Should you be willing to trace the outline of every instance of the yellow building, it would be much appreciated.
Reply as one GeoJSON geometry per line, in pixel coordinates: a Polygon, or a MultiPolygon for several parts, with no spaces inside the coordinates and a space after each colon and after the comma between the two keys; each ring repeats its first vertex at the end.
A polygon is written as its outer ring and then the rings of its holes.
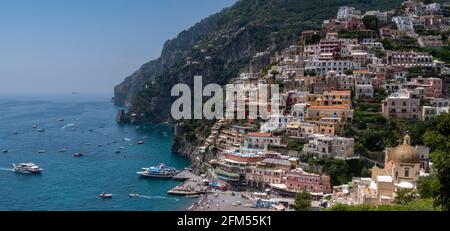
{"type": "Polygon", "coordinates": [[[313,106],[344,106],[350,108],[351,108],[352,102],[351,95],[351,91],[326,91],[322,94],[311,94],[307,96],[307,103],[313,106]]]}
{"type": "Polygon", "coordinates": [[[313,120],[318,121],[322,119],[323,118],[338,118],[344,121],[352,120],[353,116],[353,111],[347,106],[312,106],[307,108],[307,120],[313,120]]]}

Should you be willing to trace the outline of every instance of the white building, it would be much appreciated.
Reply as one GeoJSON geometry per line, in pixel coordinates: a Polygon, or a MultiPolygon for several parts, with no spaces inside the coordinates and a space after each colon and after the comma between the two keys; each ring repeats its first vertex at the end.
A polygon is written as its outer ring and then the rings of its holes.
{"type": "Polygon", "coordinates": [[[355,97],[356,99],[373,98],[374,96],[374,89],[373,85],[369,84],[370,85],[355,85],[355,97]]]}
{"type": "Polygon", "coordinates": [[[410,35],[415,35],[412,18],[409,16],[396,16],[398,17],[393,17],[392,20],[396,25],[398,30],[401,31],[402,31],[410,35]]]}
{"type": "Polygon", "coordinates": [[[341,21],[345,21],[349,19],[350,18],[360,18],[361,16],[361,11],[353,7],[343,6],[344,7],[340,7],[337,14],[337,20],[341,21]]]}
{"type": "Polygon", "coordinates": [[[432,120],[433,119],[441,114],[450,112],[450,107],[439,107],[427,106],[423,106],[422,109],[422,113],[421,120],[426,121],[432,120]]]}
{"type": "Polygon", "coordinates": [[[244,147],[247,149],[254,149],[267,150],[269,146],[280,146],[281,144],[281,137],[277,136],[274,136],[270,133],[251,132],[247,134],[244,138],[244,147]]]}
{"type": "Polygon", "coordinates": [[[301,104],[296,104],[292,106],[291,112],[291,116],[293,121],[302,122],[304,122],[307,110],[307,104],[303,104],[305,103],[301,104]]]}
{"type": "Polygon", "coordinates": [[[350,59],[338,60],[334,59],[328,60],[319,59],[315,58],[311,58],[313,59],[306,60],[305,63],[305,71],[310,71],[314,72],[318,75],[316,76],[325,77],[329,71],[334,71],[339,75],[345,74],[345,72],[352,69],[353,67],[353,63],[350,59]]]}
{"type": "Polygon", "coordinates": [[[288,116],[287,116],[275,114],[269,116],[268,120],[261,125],[261,132],[279,132],[285,130],[287,126],[290,119],[288,116]]]}
{"type": "Polygon", "coordinates": [[[420,67],[434,67],[433,56],[428,54],[429,53],[418,52],[414,52],[410,51],[412,52],[387,52],[386,57],[387,64],[393,67],[397,67],[408,68],[419,66],[420,67]]]}
{"type": "Polygon", "coordinates": [[[304,150],[305,153],[310,153],[318,155],[322,157],[329,157],[343,159],[354,157],[354,147],[355,143],[354,138],[348,138],[333,136],[318,135],[314,135],[307,145],[305,145],[304,150]]]}
{"type": "Polygon", "coordinates": [[[378,20],[379,22],[383,23],[387,23],[389,21],[389,17],[388,12],[382,12],[378,10],[376,11],[368,11],[363,15],[366,16],[375,16],[378,20]]]}

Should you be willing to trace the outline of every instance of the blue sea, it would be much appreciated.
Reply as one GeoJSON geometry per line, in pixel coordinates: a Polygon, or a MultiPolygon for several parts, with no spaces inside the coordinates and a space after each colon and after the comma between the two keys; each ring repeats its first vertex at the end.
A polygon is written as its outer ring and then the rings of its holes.
{"type": "Polygon", "coordinates": [[[117,109],[110,101],[110,95],[101,95],[65,94],[67,95],[0,95],[0,150],[9,150],[9,153],[0,153],[0,211],[154,211],[185,210],[192,203],[191,199],[168,196],[166,192],[180,182],[169,180],[142,179],[135,173],[143,167],[148,167],[163,162],[167,165],[182,169],[190,164],[186,158],[171,153],[172,129],[169,125],[118,125],[115,121],[117,109]],[[12,163],[33,162],[45,170],[41,175],[23,175],[12,171],[12,163]],[[100,199],[99,194],[103,192],[114,194],[112,199],[100,199]],[[140,198],[129,198],[129,193],[137,193],[144,196],[140,198]],[[86,155],[81,158],[74,158],[75,152],[81,152],[86,155]],[[43,133],[38,132],[33,126],[46,129],[43,133]],[[124,147],[122,153],[116,154],[118,147],[124,147]],[[138,140],[145,140],[145,145],[137,145],[138,140]],[[64,153],[58,152],[63,148],[68,150],[64,153]],[[47,152],[39,154],[38,150],[44,150],[47,152]]]}

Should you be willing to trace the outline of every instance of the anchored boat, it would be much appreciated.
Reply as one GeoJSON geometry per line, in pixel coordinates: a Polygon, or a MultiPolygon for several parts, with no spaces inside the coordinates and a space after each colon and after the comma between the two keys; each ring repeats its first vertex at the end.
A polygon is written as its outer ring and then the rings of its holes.
{"type": "Polygon", "coordinates": [[[104,199],[112,199],[113,194],[112,196],[112,194],[111,194],[104,193],[100,194],[100,197],[104,199]]]}
{"type": "Polygon", "coordinates": [[[142,168],[143,171],[141,171],[137,172],[137,174],[143,177],[158,178],[171,178],[175,176],[178,172],[175,168],[170,167],[166,167],[166,165],[162,163],[157,166],[154,166],[146,168],[142,168]]]}

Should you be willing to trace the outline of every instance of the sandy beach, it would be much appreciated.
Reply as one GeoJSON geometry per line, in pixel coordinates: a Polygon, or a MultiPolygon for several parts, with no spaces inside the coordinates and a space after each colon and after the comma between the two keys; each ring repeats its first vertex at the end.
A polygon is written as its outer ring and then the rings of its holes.
{"type": "Polygon", "coordinates": [[[232,191],[222,192],[218,191],[213,194],[206,194],[201,196],[191,207],[189,211],[269,211],[269,209],[265,209],[255,208],[252,207],[252,201],[243,197],[241,193],[237,192],[230,192],[232,191]]]}

